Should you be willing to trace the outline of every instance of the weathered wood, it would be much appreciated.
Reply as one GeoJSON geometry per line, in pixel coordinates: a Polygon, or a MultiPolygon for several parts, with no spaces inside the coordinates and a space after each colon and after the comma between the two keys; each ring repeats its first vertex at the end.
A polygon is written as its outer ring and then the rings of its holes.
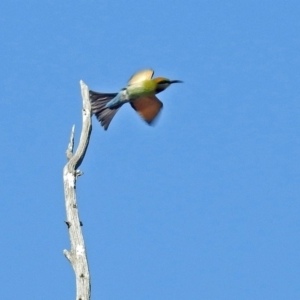
{"type": "Polygon", "coordinates": [[[73,155],[74,141],[74,136],[75,126],[72,127],[70,139],[66,153],[68,161],[63,170],[63,175],[66,211],[67,218],[66,222],[69,233],[71,245],[71,251],[64,250],[63,253],[70,262],[74,270],[76,279],[76,300],[90,300],[91,290],[90,277],[86,252],[83,236],[81,228],[82,224],[80,220],[76,198],[76,182],[78,177],[82,174],[78,169],[84,158],[89,142],[90,135],[92,130],[91,115],[91,107],[89,99],[89,90],[82,80],[80,82],[83,104],[82,117],[83,121],[80,139],[78,146],[74,154],[73,155]]]}

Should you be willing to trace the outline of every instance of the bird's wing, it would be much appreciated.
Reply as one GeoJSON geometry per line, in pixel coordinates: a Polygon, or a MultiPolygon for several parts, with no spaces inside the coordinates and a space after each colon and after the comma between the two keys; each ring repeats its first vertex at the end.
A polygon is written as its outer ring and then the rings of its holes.
{"type": "Polygon", "coordinates": [[[130,102],[131,105],[148,124],[151,124],[154,120],[160,111],[163,106],[163,103],[155,96],[143,96],[132,102],[130,102]]]}
{"type": "Polygon", "coordinates": [[[130,85],[146,80],[150,80],[152,77],[154,73],[155,72],[151,69],[144,69],[146,70],[142,70],[136,73],[129,79],[128,84],[129,85],[130,85]]]}

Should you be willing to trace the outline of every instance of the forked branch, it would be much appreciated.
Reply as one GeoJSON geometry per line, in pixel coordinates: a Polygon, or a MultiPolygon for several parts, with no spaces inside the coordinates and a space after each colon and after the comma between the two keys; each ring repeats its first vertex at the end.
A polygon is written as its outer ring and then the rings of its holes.
{"type": "Polygon", "coordinates": [[[89,99],[89,90],[82,80],[80,83],[83,103],[82,118],[83,124],[79,144],[74,154],[73,155],[74,145],[74,136],[75,126],[72,127],[70,139],[66,152],[68,161],[63,170],[65,201],[67,219],[66,222],[69,233],[71,245],[71,251],[64,250],[64,254],[70,262],[74,270],[76,279],[76,300],[90,300],[91,290],[90,277],[85,245],[81,228],[82,224],[80,220],[76,198],[76,183],[78,176],[82,174],[78,169],[84,158],[89,142],[92,129],[91,116],[91,107],[89,99]]]}

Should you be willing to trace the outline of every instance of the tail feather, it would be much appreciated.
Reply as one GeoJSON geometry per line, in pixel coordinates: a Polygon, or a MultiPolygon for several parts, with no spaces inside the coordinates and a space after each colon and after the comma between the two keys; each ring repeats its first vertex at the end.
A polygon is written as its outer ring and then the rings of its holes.
{"type": "Polygon", "coordinates": [[[112,119],[119,109],[121,107],[113,108],[108,108],[107,109],[106,104],[115,97],[116,97],[118,93],[101,93],[95,92],[90,90],[90,99],[92,111],[106,131],[112,119]]]}

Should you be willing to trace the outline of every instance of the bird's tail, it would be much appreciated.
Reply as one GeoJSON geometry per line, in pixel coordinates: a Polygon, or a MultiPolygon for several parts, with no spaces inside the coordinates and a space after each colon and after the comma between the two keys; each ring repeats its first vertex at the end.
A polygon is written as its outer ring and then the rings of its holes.
{"type": "Polygon", "coordinates": [[[100,93],[89,90],[90,96],[90,100],[91,104],[92,112],[96,116],[98,120],[104,128],[106,131],[112,119],[117,112],[120,107],[114,108],[110,108],[106,107],[106,104],[110,101],[117,96],[118,93],[100,93]]]}

